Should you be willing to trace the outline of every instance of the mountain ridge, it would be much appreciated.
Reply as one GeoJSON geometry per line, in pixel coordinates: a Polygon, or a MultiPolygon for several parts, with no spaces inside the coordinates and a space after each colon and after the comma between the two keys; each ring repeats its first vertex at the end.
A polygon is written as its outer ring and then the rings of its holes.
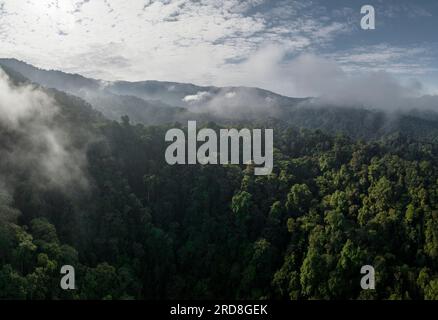
{"type": "Polygon", "coordinates": [[[233,89],[256,90],[265,95],[281,97],[283,99],[303,100],[308,98],[295,98],[279,94],[272,91],[256,87],[242,86],[230,86],[220,87],[212,85],[198,85],[191,83],[186,83],[174,81],[146,80],[137,81],[119,80],[112,81],[87,77],[77,73],[71,73],[53,69],[45,69],[33,66],[33,65],[21,60],[13,58],[0,58],[0,65],[6,66],[19,72],[24,76],[35,82],[56,88],[62,85],[56,81],[56,76],[51,84],[40,78],[45,74],[64,76],[64,81],[68,80],[70,87],[74,87],[75,84],[79,87],[100,87],[107,88],[113,86],[119,89],[124,86],[139,87],[147,85],[153,91],[153,87],[164,86],[176,86],[186,89],[186,95],[195,94],[199,92],[211,90],[214,91],[218,91],[222,89],[235,90],[233,89]],[[78,82],[84,82],[78,86],[78,82]]]}
{"type": "Polygon", "coordinates": [[[132,122],[149,125],[171,124],[177,122],[183,123],[189,120],[208,122],[212,121],[224,125],[267,123],[273,121],[300,128],[321,130],[328,133],[342,133],[355,138],[368,139],[378,139],[383,136],[399,133],[416,138],[431,140],[438,139],[438,113],[432,110],[422,110],[421,106],[416,109],[416,104],[427,103],[434,100],[427,97],[411,101],[413,107],[406,111],[387,111],[362,107],[352,107],[323,104],[311,98],[293,98],[279,95],[264,89],[245,87],[229,87],[197,86],[192,84],[152,80],[134,82],[124,81],[111,82],[87,78],[78,74],[69,74],[61,71],[40,69],[15,59],[0,59],[0,64],[14,74],[16,79],[26,79],[44,87],[52,88],[81,98],[109,119],[118,121],[126,114],[132,122]]]}

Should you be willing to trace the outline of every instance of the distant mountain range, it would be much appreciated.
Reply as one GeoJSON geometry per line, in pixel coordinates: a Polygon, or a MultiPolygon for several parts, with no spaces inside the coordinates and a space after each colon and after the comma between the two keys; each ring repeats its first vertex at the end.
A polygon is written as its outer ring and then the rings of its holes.
{"type": "Polygon", "coordinates": [[[374,139],[389,134],[401,133],[417,138],[438,139],[438,113],[415,108],[416,104],[435,103],[436,99],[430,101],[425,98],[412,101],[412,110],[388,113],[384,111],[361,107],[329,106],[319,103],[310,98],[291,98],[258,88],[201,86],[174,82],[150,81],[131,82],[125,81],[108,81],[98,80],[54,70],[44,70],[15,59],[0,59],[0,65],[17,81],[29,81],[44,87],[59,90],[78,97],[86,101],[95,109],[111,120],[120,120],[121,116],[127,115],[133,123],[141,123],[145,125],[184,122],[188,120],[213,121],[221,124],[274,121],[297,127],[322,130],[331,133],[341,132],[356,138],[374,139]]]}
{"type": "Polygon", "coordinates": [[[111,82],[87,78],[77,74],[71,74],[53,70],[44,70],[14,59],[0,59],[0,64],[19,73],[31,81],[47,88],[54,88],[83,98],[110,119],[119,120],[121,116],[128,115],[132,121],[148,124],[162,123],[188,119],[202,119],[206,117],[203,113],[209,113],[212,118],[236,117],[236,109],[243,110],[256,105],[260,112],[262,108],[271,113],[266,107],[273,107],[293,105],[303,100],[286,97],[262,89],[241,87],[228,87],[222,88],[210,86],[206,87],[174,82],[146,81],[137,82],[117,81],[111,82]],[[212,109],[221,106],[220,110],[212,109]],[[247,107],[248,102],[252,105],[247,107]]]}

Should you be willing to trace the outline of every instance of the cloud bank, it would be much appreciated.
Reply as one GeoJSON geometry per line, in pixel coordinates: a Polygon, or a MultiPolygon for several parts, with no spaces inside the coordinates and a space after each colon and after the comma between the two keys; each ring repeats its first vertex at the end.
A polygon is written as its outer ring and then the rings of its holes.
{"type": "MultiPolygon", "coordinates": [[[[247,82],[252,86],[270,89],[280,88],[280,91],[294,97],[318,97],[318,103],[346,106],[356,106],[390,110],[403,109],[416,106],[412,104],[413,99],[421,97],[427,93],[422,82],[415,77],[404,79],[397,78],[394,74],[378,69],[369,71],[361,69],[354,72],[348,70],[340,63],[335,60],[313,54],[301,54],[286,62],[284,58],[287,52],[283,47],[272,45],[261,49],[254,56],[243,63],[243,72],[231,80],[238,82],[247,82]]],[[[422,104],[422,108],[426,108],[438,110],[438,106],[432,95],[428,106],[422,104]]]]}

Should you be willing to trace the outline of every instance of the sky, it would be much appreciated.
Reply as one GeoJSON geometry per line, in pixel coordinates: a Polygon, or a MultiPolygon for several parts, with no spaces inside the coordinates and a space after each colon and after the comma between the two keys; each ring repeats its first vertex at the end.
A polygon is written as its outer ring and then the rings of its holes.
{"type": "MultiPolygon", "coordinates": [[[[438,0],[304,0],[300,1],[266,0],[59,0],[0,0],[0,57],[17,58],[42,68],[59,70],[105,80],[158,80],[194,83],[200,85],[235,86],[256,86],[291,96],[308,96],[321,95],[353,82],[357,91],[368,84],[416,94],[438,94],[438,0]],[[376,13],[376,30],[362,30],[360,26],[361,15],[360,10],[363,5],[373,5],[376,13]]],[[[373,94],[369,89],[363,94],[373,94]]]]}

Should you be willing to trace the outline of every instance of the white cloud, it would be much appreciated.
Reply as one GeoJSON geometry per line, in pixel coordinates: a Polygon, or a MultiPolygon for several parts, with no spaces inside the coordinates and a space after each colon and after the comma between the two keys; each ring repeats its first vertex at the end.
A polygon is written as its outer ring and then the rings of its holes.
{"type": "Polygon", "coordinates": [[[199,92],[194,95],[188,95],[186,96],[182,99],[184,102],[191,103],[204,101],[206,99],[212,95],[208,92],[204,91],[200,92],[199,92]]]}
{"type": "Polygon", "coordinates": [[[427,92],[422,83],[417,80],[410,78],[403,81],[388,72],[380,70],[356,70],[352,72],[345,70],[344,66],[335,60],[312,54],[302,54],[291,60],[285,62],[284,55],[288,53],[284,48],[276,46],[270,46],[261,50],[252,58],[245,62],[242,69],[241,77],[234,81],[248,82],[253,86],[274,89],[289,96],[302,97],[320,97],[324,103],[343,105],[364,105],[377,108],[394,109],[403,106],[407,98],[417,97],[427,92]]]}
{"type": "Polygon", "coordinates": [[[231,99],[235,97],[236,96],[236,92],[234,91],[229,91],[231,92],[227,92],[225,95],[225,96],[227,99],[231,99]]]}
{"type": "Polygon", "coordinates": [[[386,71],[395,74],[414,74],[418,75],[427,73],[433,71],[427,59],[431,50],[424,46],[400,47],[394,46],[384,43],[381,44],[363,47],[358,47],[348,51],[340,51],[328,56],[340,63],[347,71],[386,71]]]}
{"type": "Polygon", "coordinates": [[[334,46],[335,38],[353,33],[358,22],[350,17],[355,11],[350,8],[330,10],[314,1],[224,0],[204,0],[200,1],[180,0],[80,0],[55,1],[51,0],[31,0],[25,1],[3,0],[0,9],[0,38],[2,42],[0,56],[17,58],[47,69],[57,69],[107,80],[123,79],[132,81],[149,79],[188,82],[205,85],[235,85],[258,86],[285,94],[303,96],[319,91],[320,83],[330,65],[320,61],[321,65],[305,78],[314,81],[313,90],[303,90],[309,87],[290,78],[290,74],[300,74],[302,68],[294,58],[306,52],[322,52],[321,47],[332,53],[324,56],[337,62],[344,72],[386,71],[394,74],[419,76],[431,71],[431,61],[427,61],[433,54],[417,47],[409,48],[391,46],[386,44],[346,50],[338,52],[334,46]]]}
{"type": "MultiPolygon", "coordinates": [[[[262,47],[269,43],[276,43],[290,50],[301,50],[310,45],[311,41],[328,39],[343,28],[340,24],[322,23],[311,17],[300,17],[299,12],[305,2],[294,2],[278,3],[279,8],[266,0],[241,1],[237,0],[205,0],[197,2],[187,0],[157,1],[134,0],[130,1],[118,0],[69,1],[35,0],[24,1],[4,0],[4,10],[12,14],[2,17],[0,28],[6,36],[0,49],[0,55],[18,58],[47,69],[59,69],[109,80],[122,79],[133,80],[154,79],[209,84],[221,81],[222,70],[227,67],[229,61],[244,60],[250,58],[262,47]],[[247,11],[257,8],[265,2],[270,9],[265,14],[255,13],[248,15],[247,11]],[[298,17],[287,22],[274,17],[283,7],[289,18],[298,17]]],[[[237,68],[233,73],[237,74],[242,71],[237,68]]]]}

